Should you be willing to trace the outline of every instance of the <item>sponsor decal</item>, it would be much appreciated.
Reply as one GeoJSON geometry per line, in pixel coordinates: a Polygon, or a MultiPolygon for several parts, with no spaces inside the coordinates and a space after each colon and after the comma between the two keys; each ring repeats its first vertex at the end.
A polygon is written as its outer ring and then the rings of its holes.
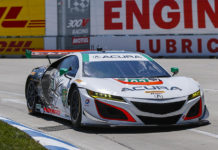
{"type": "Polygon", "coordinates": [[[163,82],[159,79],[151,79],[147,78],[143,79],[124,79],[120,78],[122,79],[114,79],[117,81],[124,84],[137,85],[154,85],[163,84],[163,82]]]}
{"type": "Polygon", "coordinates": [[[65,107],[67,103],[67,96],[68,92],[67,89],[62,89],[62,102],[65,107]]]}
{"type": "Polygon", "coordinates": [[[174,86],[170,87],[162,86],[133,86],[135,87],[125,88],[127,87],[121,89],[122,92],[131,91],[147,91],[152,90],[150,91],[158,90],[173,91],[177,91],[175,90],[181,91],[183,90],[178,87],[174,86]]]}
{"type": "Polygon", "coordinates": [[[8,1],[9,0],[3,0],[2,2],[1,0],[0,15],[0,28],[1,30],[0,35],[3,36],[14,36],[18,35],[19,36],[23,35],[30,36],[28,35],[40,36],[45,35],[45,7],[44,0],[31,1],[29,4],[29,0],[20,0],[19,2],[19,6],[16,0],[12,0],[8,1]]]}
{"type": "Polygon", "coordinates": [[[89,61],[123,61],[121,60],[126,61],[148,61],[148,59],[139,54],[89,54],[89,61]]]}
{"type": "Polygon", "coordinates": [[[78,45],[89,44],[90,38],[88,37],[73,37],[72,40],[72,45],[78,45]]]}
{"type": "Polygon", "coordinates": [[[84,82],[80,79],[76,79],[75,82],[79,83],[84,82]]]}
{"type": "Polygon", "coordinates": [[[90,102],[90,100],[88,99],[87,100],[86,98],[85,103],[87,106],[90,102]]]}
{"type": "Polygon", "coordinates": [[[35,72],[31,72],[31,76],[32,74],[33,76],[37,73],[35,72]]]}
{"type": "Polygon", "coordinates": [[[58,110],[53,109],[44,107],[44,109],[43,110],[48,113],[59,115],[60,115],[61,112],[58,110]]]}
{"type": "Polygon", "coordinates": [[[153,95],[154,94],[162,94],[166,92],[164,91],[145,91],[145,93],[149,93],[153,95]]]}
{"type": "Polygon", "coordinates": [[[41,108],[41,104],[36,104],[36,109],[41,110],[42,106],[41,108]]]}
{"type": "Polygon", "coordinates": [[[1,38],[0,41],[0,55],[25,55],[25,50],[28,49],[44,49],[44,42],[43,38],[1,38]]]}

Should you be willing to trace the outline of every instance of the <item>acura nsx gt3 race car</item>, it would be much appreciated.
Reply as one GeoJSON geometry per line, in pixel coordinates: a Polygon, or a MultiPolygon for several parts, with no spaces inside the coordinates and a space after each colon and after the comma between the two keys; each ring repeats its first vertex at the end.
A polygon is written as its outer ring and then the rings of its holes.
{"type": "MultiPolygon", "coordinates": [[[[121,126],[143,126],[176,125],[180,125],[200,122],[206,119],[209,115],[205,102],[203,91],[198,83],[190,78],[173,76],[178,72],[178,68],[171,68],[172,76],[149,56],[141,53],[121,51],[83,51],[81,52],[70,53],[47,66],[38,67],[32,70],[26,81],[26,87],[25,91],[28,109],[31,114],[38,113],[48,114],[66,119],[71,121],[74,127],[79,127],[82,125],[98,125],[121,126]]],[[[46,52],[38,52],[33,50],[27,55],[47,55],[46,52]]],[[[64,51],[59,51],[54,54],[60,53],[64,54],[64,51]]]]}

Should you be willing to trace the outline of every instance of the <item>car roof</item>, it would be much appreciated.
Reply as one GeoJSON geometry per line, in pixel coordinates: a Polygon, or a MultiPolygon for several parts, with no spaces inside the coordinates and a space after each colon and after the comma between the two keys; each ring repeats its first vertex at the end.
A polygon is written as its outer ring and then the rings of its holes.
{"type": "Polygon", "coordinates": [[[131,52],[133,51],[129,52],[131,51],[117,50],[115,50],[111,51],[113,50],[109,50],[107,51],[104,50],[100,51],[84,51],[79,53],[84,54],[111,54],[118,53],[116,54],[121,53],[123,53],[134,54],[138,52],[131,52]]]}

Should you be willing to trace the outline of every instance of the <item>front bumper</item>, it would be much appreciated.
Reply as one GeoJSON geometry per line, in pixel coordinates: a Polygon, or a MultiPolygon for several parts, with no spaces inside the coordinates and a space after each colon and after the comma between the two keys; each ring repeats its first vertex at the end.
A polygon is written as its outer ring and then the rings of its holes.
{"type": "Polygon", "coordinates": [[[205,105],[204,99],[203,95],[187,102],[187,97],[183,97],[172,99],[158,101],[156,100],[152,100],[129,98],[125,98],[126,102],[119,102],[110,100],[102,99],[94,99],[90,97],[87,93],[85,89],[80,89],[81,96],[83,108],[82,121],[80,122],[84,125],[98,125],[121,126],[158,126],[175,125],[179,125],[195,123],[199,122],[208,118],[209,113],[205,105]],[[135,105],[137,104],[145,105],[144,109],[139,105],[135,105]],[[163,106],[163,108],[160,107],[163,106]]]}

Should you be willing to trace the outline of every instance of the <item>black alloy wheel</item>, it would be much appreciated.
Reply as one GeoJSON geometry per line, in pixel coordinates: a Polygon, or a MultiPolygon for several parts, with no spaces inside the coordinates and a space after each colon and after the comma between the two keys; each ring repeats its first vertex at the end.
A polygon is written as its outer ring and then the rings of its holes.
{"type": "Polygon", "coordinates": [[[77,88],[74,88],[72,92],[70,94],[70,108],[71,118],[72,126],[77,129],[80,128],[81,124],[81,116],[82,112],[81,105],[81,99],[79,91],[77,88]]]}
{"type": "Polygon", "coordinates": [[[26,91],[27,109],[28,108],[30,114],[35,114],[37,113],[35,109],[37,100],[38,100],[37,88],[34,82],[32,81],[28,81],[26,91]]]}

